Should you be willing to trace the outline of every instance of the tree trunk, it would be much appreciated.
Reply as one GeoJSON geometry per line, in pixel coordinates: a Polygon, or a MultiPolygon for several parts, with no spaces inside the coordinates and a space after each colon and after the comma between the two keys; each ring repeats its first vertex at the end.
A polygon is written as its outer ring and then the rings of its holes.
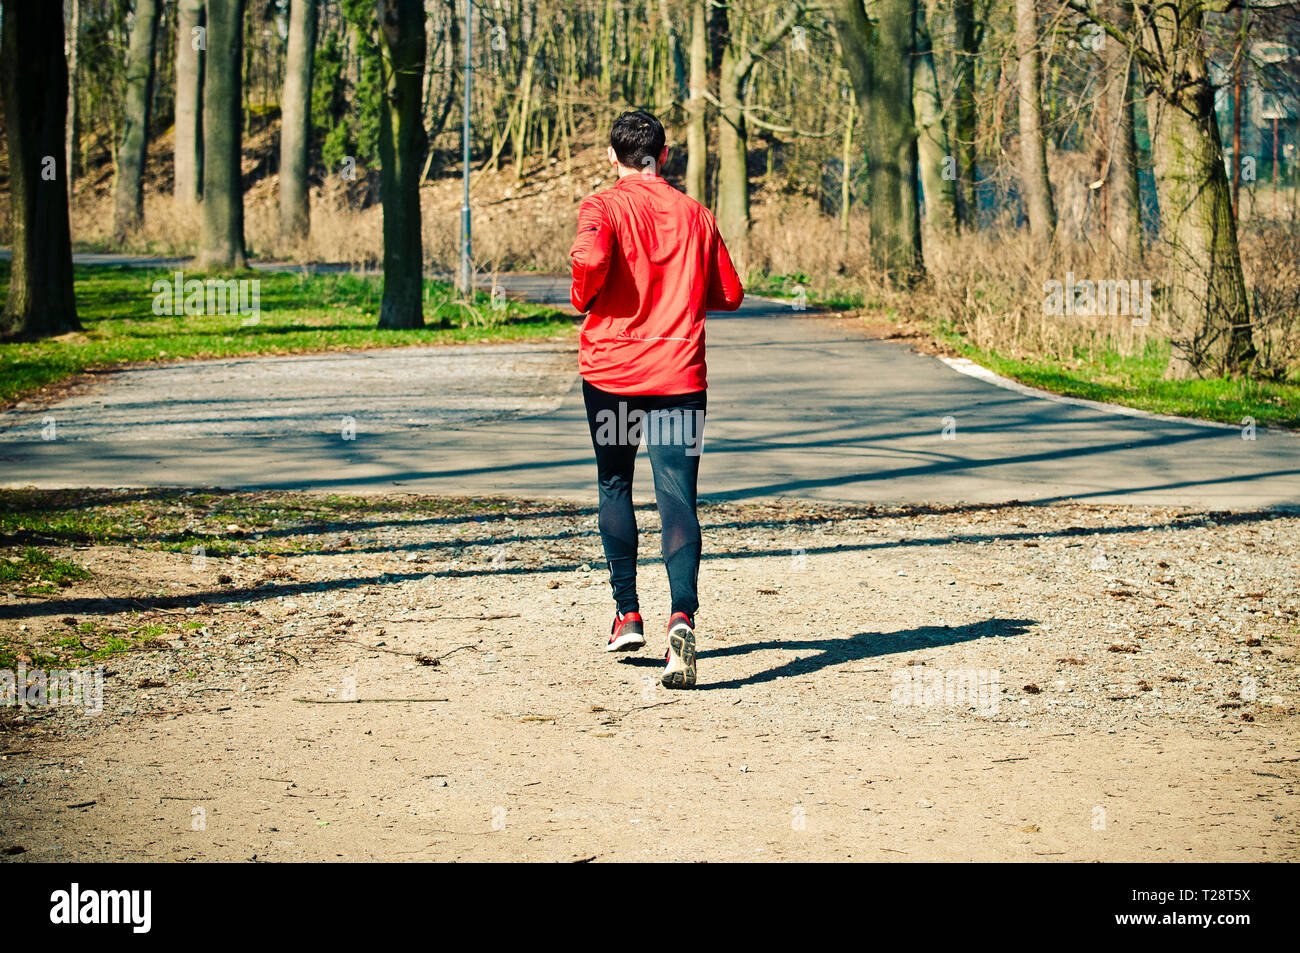
{"type": "MultiPolygon", "coordinates": [[[[1135,102],[1131,53],[1121,44],[1110,40],[1104,47],[1104,91],[1106,113],[1111,127],[1105,130],[1108,158],[1105,186],[1107,192],[1109,237],[1113,249],[1131,267],[1140,267],[1143,259],[1142,231],[1135,128],[1135,102]]],[[[1132,27],[1130,0],[1111,0],[1116,24],[1127,33],[1132,27]]]]}
{"type": "Polygon", "coordinates": [[[3,98],[9,166],[12,260],[8,294],[0,323],[0,337],[35,338],[80,330],[74,291],[67,189],[57,163],[65,161],[68,79],[61,3],[3,0],[3,35],[0,48],[0,94],[3,98]]]}
{"type": "Polygon", "coordinates": [[[546,34],[542,29],[536,29],[529,40],[524,65],[517,85],[520,114],[516,125],[508,126],[512,143],[512,156],[516,183],[521,184],[524,180],[527,162],[529,141],[529,132],[532,122],[535,105],[533,94],[537,71],[537,63],[546,34]]]}
{"type": "Polygon", "coordinates": [[[426,48],[423,0],[379,0],[378,10],[385,55],[385,94],[381,109],[380,150],[384,248],[384,286],[378,326],[386,328],[414,328],[423,327],[422,300],[423,264],[419,178],[426,141],[422,118],[421,90],[426,48]]]}
{"type": "Polygon", "coordinates": [[[1041,69],[1037,30],[1036,0],[1016,0],[1016,39],[1018,62],[1019,125],[1021,152],[1021,177],[1025,208],[1029,220],[1031,233],[1036,238],[1050,240],[1055,230],[1056,221],[1046,157],[1046,144],[1042,126],[1041,95],[1041,69]]]}
{"type": "Polygon", "coordinates": [[[742,85],[744,78],[740,73],[736,53],[729,44],[723,52],[719,85],[719,157],[717,189],[715,210],[719,229],[740,274],[744,275],[748,260],[748,237],[750,213],[747,164],[747,144],[742,85]]]}
{"type": "Polygon", "coordinates": [[[1174,379],[1247,372],[1254,357],[1248,300],[1241,267],[1229,185],[1225,170],[1214,104],[1214,88],[1207,70],[1203,32],[1204,0],[1179,0],[1155,9],[1141,42],[1148,52],[1160,51],[1165,67],[1158,75],[1148,75],[1148,111],[1163,236],[1170,245],[1172,283],[1168,299],[1171,322],[1171,355],[1165,376],[1174,379]]]}
{"type": "Polygon", "coordinates": [[[913,70],[917,0],[880,0],[876,5],[877,20],[873,31],[860,0],[836,0],[833,12],[847,70],[864,113],[869,189],[871,253],[876,264],[889,278],[909,286],[923,276],[918,187],[918,148],[913,106],[913,70]]]}
{"type": "Polygon", "coordinates": [[[310,210],[308,190],[308,165],[311,134],[311,99],[312,77],[317,28],[317,0],[291,0],[289,15],[289,31],[281,116],[280,165],[279,177],[281,238],[294,243],[307,239],[310,227],[310,210]]]}
{"type": "Polygon", "coordinates": [[[203,157],[201,112],[203,77],[203,42],[198,50],[201,34],[196,37],[194,30],[204,26],[204,0],[179,0],[177,12],[176,61],[176,94],[174,136],[173,199],[179,205],[191,205],[199,201],[201,195],[203,157]]]}
{"type": "Polygon", "coordinates": [[[929,34],[922,19],[918,33],[918,52],[915,62],[916,73],[913,97],[918,129],[918,150],[926,219],[931,228],[942,233],[951,233],[956,227],[956,192],[955,159],[952,155],[945,129],[937,77],[929,34]]]}
{"type": "MultiPolygon", "coordinates": [[[[659,0],[660,17],[662,28],[667,37],[666,61],[664,65],[664,80],[672,90],[672,107],[675,115],[681,115],[675,108],[685,102],[688,92],[686,85],[686,65],[682,49],[681,37],[668,0],[659,0]]],[[[692,0],[692,15],[696,3],[692,0]]]]}
{"type": "Polygon", "coordinates": [[[601,28],[599,48],[600,52],[600,72],[599,87],[602,101],[609,101],[612,92],[613,76],[613,65],[616,43],[616,21],[617,7],[616,0],[606,0],[601,28]]]}
{"type": "Polygon", "coordinates": [[[136,0],[125,75],[125,90],[123,108],[123,126],[115,186],[113,232],[115,242],[120,243],[140,226],[143,213],[143,172],[146,159],[151,102],[153,94],[154,58],[159,8],[159,0],[136,0]]]}
{"type": "Polygon", "coordinates": [[[749,44],[746,36],[733,31],[722,51],[719,81],[719,160],[715,211],[719,229],[739,273],[744,276],[748,265],[750,211],[748,172],[748,149],[745,96],[747,82],[758,59],[766,55],[777,42],[787,34],[802,10],[801,4],[793,3],[757,42],[749,44]]]}
{"type": "MultiPolygon", "coordinates": [[[[841,247],[840,251],[841,261],[840,267],[842,271],[849,252],[852,169],[853,136],[856,117],[854,93],[850,90],[847,99],[847,113],[844,124],[841,155],[841,198],[840,209],[841,247]]],[[[769,167],[771,155],[769,150],[769,167]]]]}
{"type": "Polygon", "coordinates": [[[65,162],[67,191],[71,199],[76,171],[75,161],[79,127],[78,92],[77,88],[80,27],[80,0],[68,0],[68,32],[66,44],[68,67],[68,94],[66,130],[66,153],[65,162]]]}
{"type": "Polygon", "coordinates": [[[687,131],[687,166],[685,186],[687,195],[704,205],[708,205],[706,190],[707,144],[707,105],[704,95],[708,85],[708,31],[705,7],[707,0],[692,0],[692,28],[690,50],[690,92],[687,104],[689,119],[687,131]]]}
{"type": "Polygon", "coordinates": [[[977,164],[976,138],[977,130],[977,116],[975,92],[977,59],[979,43],[974,14],[974,0],[954,0],[953,15],[957,47],[955,54],[953,109],[953,139],[956,179],[954,183],[958,221],[963,228],[978,228],[978,214],[976,188],[977,164]]]}
{"type": "Polygon", "coordinates": [[[203,138],[204,144],[202,222],[199,261],[201,267],[217,269],[238,269],[246,266],[243,229],[241,107],[244,0],[206,0],[207,40],[203,97],[203,138]]]}

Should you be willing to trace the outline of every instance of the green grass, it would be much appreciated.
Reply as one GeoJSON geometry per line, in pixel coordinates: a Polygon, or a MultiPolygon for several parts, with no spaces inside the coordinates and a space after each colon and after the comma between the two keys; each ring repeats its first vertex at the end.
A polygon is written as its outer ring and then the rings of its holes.
{"type": "Polygon", "coordinates": [[[135,651],[146,650],[166,645],[160,638],[168,634],[168,627],[155,624],[144,624],[121,626],[89,621],[73,624],[65,620],[63,629],[52,633],[53,639],[47,651],[15,637],[0,635],[0,669],[14,670],[21,659],[28,667],[49,669],[73,667],[86,663],[102,662],[135,651]]]}
{"type": "Polygon", "coordinates": [[[152,550],[193,553],[201,545],[203,555],[218,558],[239,554],[292,554],[316,547],[311,535],[330,532],[346,522],[354,525],[358,519],[376,524],[402,519],[428,519],[470,521],[499,518],[521,507],[519,503],[501,499],[403,498],[399,504],[383,498],[320,496],[310,494],[205,492],[178,490],[58,490],[0,489],[0,559],[32,544],[71,546],[129,546],[152,550]]]}
{"type": "Polygon", "coordinates": [[[6,640],[4,636],[0,636],[0,670],[16,671],[20,661],[24,662],[29,669],[54,669],[62,667],[65,657],[61,655],[46,653],[34,650],[24,643],[6,640]]]}
{"type": "Polygon", "coordinates": [[[864,300],[860,293],[844,290],[812,289],[810,277],[803,274],[781,274],[751,273],[745,280],[746,293],[769,297],[795,299],[798,294],[797,288],[803,287],[809,307],[835,311],[846,310],[863,306],[864,300]]]}
{"type": "Polygon", "coordinates": [[[48,553],[35,547],[27,546],[13,554],[0,554],[0,586],[27,594],[49,594],[76,581],[90,578],[90,573],[70,562],[52,556],[48,553]]]}
{"type": "Polygon", "coordinates": [[[1165,380],[1163,374],[1169,358],[1169,341],[1150,340],[1141,354],[1125,355],[1111,349],[1088,353],[1080,350],[1069,365],[1044,358],[1026,359],[1010,358],[972,346],[955,333],[946,338],[958,352],[1002,376],[1054,393],[1126,406],[1156,413],[1203,419],[1240,425],[1249,416],[1257,426],[1272,426],[1294,429],[1300,426],[1300,383],[1222,378],[1175,381],[1165,380]]]}
{"type": "MultiPolygon", "coordinates": [[[[1295,373],[1286,381],[1215,378],[1170,382],[1162,377],[1169,358],[1169,341],[1150,340],[1142,354],[1126,355],[1115,349],[1077,350],[1070,362],[1055,361],[1046,357],[1011,358],[973,345],[958,331],[933,319],[924,322],[936,339],[996,373],[1033,387],[1059,394],[1121,405],[1151,412],[1238,424],[1250,416],[1256,425],[1300,429],[1300,380],[1295,373]]],[[[812,291],[805,275],[752,275],[746,286],[749,292],[783,298],[794,298],[794,286],[802,284],[807,290],[809,307],[837,310],[868,308],[873,316],[895,320],[900,316],[894,307],[867,303],[861,293],[848,290],[812,291]]]]}
{"type": "MultiPolygon", "coordinates": [[[[456,302],[454,289],[442,282],[425,281],[425,328],[413,330],[380,330],[376,325],[383,284],[379,278],[340,274],[301,275],[252,272],[218,276],[185,271],[184,278],[257,278],[260,282],[260,317],[257,324],[245,325],[240,314],[180,316],[154,315],[154,281],[173,279],[171,270],[78,265],[75,269],[77,304],[84,331],[41,341],[0,343],[0,407],[85,371],[130,363],[267,354],[280,354],[538,338],[573,333],[573,318],[547,306],[509,301],[498,311],[481,291],[471,306],[456,302]]],[[[0,301],[7,294],[10,264],[0,260],[0,301]]]]}

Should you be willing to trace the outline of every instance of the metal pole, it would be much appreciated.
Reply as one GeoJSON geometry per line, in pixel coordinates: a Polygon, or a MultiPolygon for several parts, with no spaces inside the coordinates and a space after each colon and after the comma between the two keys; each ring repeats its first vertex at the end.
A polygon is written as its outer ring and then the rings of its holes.
{"type": "Polygon", "coordinates": [[[1276,112],[1273,119],[1273,158],[1271,178],[1273,190],[1273,218],[1277,219],[1278,199],[1278,191],[1279,125],[1279,120],[1276,112]]]}
{"type": "Polygon", "coordinates": [[[473,0],[466,0],[465,29],[464,47],[465,51],[464,72],[464,111],[462,136],[463,140],[463,196],[461,212],[461,252],[459,290],[469,298],[472,293],[470,194],[471,126],[472,44],[472,22],[473,0]]]}

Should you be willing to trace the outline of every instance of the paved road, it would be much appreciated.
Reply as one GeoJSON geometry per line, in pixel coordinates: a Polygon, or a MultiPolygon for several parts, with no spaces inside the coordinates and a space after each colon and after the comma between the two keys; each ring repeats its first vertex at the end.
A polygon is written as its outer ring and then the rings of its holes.
{"type": "MultiPolygon", "coordinates": [[[[777,302],[751,298],[739,312],[709,317],[710,407],[700,491],[714,500],[792,497],[874,502],[973,502],[1079,500],[1176,504],[1231,509],[1300,505],[1300,435],[1261,429],[1250,442],[1235,428],[1124,414],[1017,392],[965,374],[897,343],[869,339],[849,323],[800,314],[777,302]]],[[[568,389],[553,384],[573,353],[539,354],[513,345],[483,347],[476,358],[514,362],[537,376],[536,400],[511,412],[447,413],[449,369],[444,348],[203,363],[210,392],[164,401],[147,378],[184,373],[174,365],[115,374],[99,392],[59,405],[0,416],[0,483],[11,486],[140,486],[167,485],[506,494],[587,500],[593,497],[593,464],[576,376],[568,389]],[[401,406],[377,398],[385,376],[370,374],[367,387],[339,390],[341,360],[403,371],[387,376],[401,406]],[[57,439],[41,440],[40,423],[55,417],[57,439]],[[341,417],[355,418],[355,439],[344,439],[341,417]],[[86,400],[115,408],[97,419],[86,400]],[[112,395],[154,393],[141,403],[112,395]],[[59,417],[81,423],[58,428],[59,417]]],[[[504,276],[506,288],[534,300],[567,304],[567,279],[538,276],[504,276]]],[[[505,386],[500,373],[484,377],[484,389],[505,386]]]]}

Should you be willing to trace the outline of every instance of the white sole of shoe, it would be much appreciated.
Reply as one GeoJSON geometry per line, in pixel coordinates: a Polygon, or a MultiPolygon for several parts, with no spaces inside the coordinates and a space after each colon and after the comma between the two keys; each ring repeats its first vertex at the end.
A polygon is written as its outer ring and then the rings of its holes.
{"type": "Polygon", "coordinates": [[[613,652],[634,651],[644,647],[645,643],[643,633],[624,633],[617,639],[611,642],[608,642],[605,648],[605,652],[613,652]]]}
{"type": "Polygon", "coordinates": [[[676,689],[685,689],[694,687],[696,683],[696,646],[694,632],[686,625],[677,625],[668,633],[669,651],[666,669],[660,679],[665,688],[676,689]]]}

